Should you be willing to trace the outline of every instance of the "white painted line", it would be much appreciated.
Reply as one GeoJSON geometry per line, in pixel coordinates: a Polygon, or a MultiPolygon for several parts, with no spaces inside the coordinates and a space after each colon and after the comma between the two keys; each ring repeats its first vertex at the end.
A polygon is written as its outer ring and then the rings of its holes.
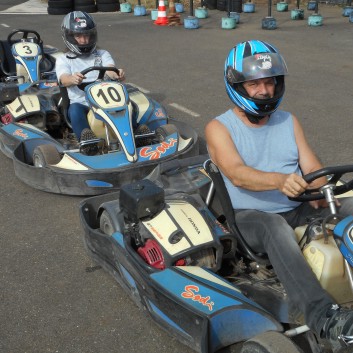
{"type": "Polygon", "coordinates": [[[151,92],[143,88],[132,83],[126,83],[136,88],[141,91],[141,92],[145,94],[149,94],[151,92]]]}
{"type": "Polygon", "coordinates": [[[7,27],[11,27],[9,25],[2,23],[1,26],[9,28],[7,27]]]}
{"type": "MultiPolygon", "coordinates": [[[[192,111],[187,108],[176,103],[171,103],[170,106],[187,114],[194,117],[198,117],[201,115],[197,113],[193,111],[192,111]]],[[[145,94],[149,94],[151,92],[141,87],[136,85],[133,83],[127,83],[130,85],[136,88],[145,94]]]]}
{"type": "Polygon", "coordinates": [[[188,109],[176,103],[172,103],[170,104],[169,105],[183,112],[195,117],[199,117],[201,115],[188,109]]]}

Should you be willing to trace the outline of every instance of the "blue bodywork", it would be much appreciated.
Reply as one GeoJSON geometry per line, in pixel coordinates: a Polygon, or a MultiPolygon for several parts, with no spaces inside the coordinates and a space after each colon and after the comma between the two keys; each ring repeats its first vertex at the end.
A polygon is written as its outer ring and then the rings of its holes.
{"type": "MultiPolygon", "coordinates": [[[[144,261],[137,252],[130,234],[126,232],[123,207],[120,203],[120,192],[97,196],[82,201],[80,205],[80,217],[84,232],[84,239],[89,255],[112,274],[138,306],[146,309],[155,322],[183,343],[200,353],[210,353],[251,338],[261,333],[269,331],[283,331],[283,327],[267,309],[245,295],[243,288],[231,283],[220,275],[217,270],[191,265],[175,265],[175,257],[171,259],[165,254],[165,269],[156,269],[144,261]],[[99,218],[104,210],[109,213],[113,227],[116,229],[111,236],[104,234],[99,228],[99,218]]],[[[220,264],[222,260],[218,253],[222,241],[236,241],[233,237],[217,220],[199,197],[193,196],[193,192],[198,188],[208,187],[208,177],[201,172],[199,166],[187,167],[180,160],[180,164],[176,163],[172,173],[181,179],[173,187],[185,185],[183,189],[188,195],[177,193],[177,198],[197,200],[197,209],[202,215],[213,235],[213,242],[192,248],[187,254],[180,254],[179,257],[192,256],[200,250],[211,246],[215,249],[216,261],[220,264]]],[[[147,178],[159,185],[163,178],[156,179],[153,172],[147,178]]],[[[175,192],[167,188],[165,199],[173,199],[175,192]]],[[[200,156],[198,160],[200,161],[206,156],[200,156]]],[[[191,165],[197,157],[189,161],[191,165]]],[[[165,165],[161,164],[161,170],[165,165]]]]}
{"type": "MultiPolygon", "coordinates": [[[[94,195],[108,192],[119,189],[121,185],[145,177],[160,161],[190,157],[198,154],[198,137],[196,131],[185,123],[169,118],[164,108],[157,102],[144,96],[144,106],[140,107],[134,100],[135,96],[141,94],[137,89],[131,86],[123,86],[127,97],[126,101],[132,105],[133,116],[131,122],[127,114],[127,108],[126,103],[121,110],[123,116],[121,120],[118,116],[119,110],[108,111],[108,115],[121,131],[125,131],[121,138],[125,145],[125,149],[116,149],[109,152],[91,156],[80,153],[78,149],[69,149],[62,140],[54,138],[50,133],[31,124],[32,115],[36,120],[40,116],[45,121],[54,113],[46,109],[52,109],[52,105],[41,103],[47,101],[41,90],[37,91],[41,96],[40,112],[34,114],[28,113],[22,108],[20,118],[10,123],[0,123],[0,150],[7,156],[13,160],[16,176],[30,186],[49,192],[76,195],[94,195]],[[72,162],[81,165],[79,169],[69,169],[54,165],[48,165],[44,168],[38,168],[33,165],[33,153],[36,147],[45,144],[53,145],[62,156],[66,155],[72,162]],[[168,123],[174,125],[177,130],[169,133],[162,142],[155,142],[140,146],[135,146],[133,131],[139,124],[143,124],[153,131],[160,126],[164,126],[168,123]],[[179,142],[184,139],[189,143],[181,148],[179,142]]],[[[95,114],[96,118],[100,119],[99,114],[95,114]]],[[[33,93],[31,87],[29,93],[33,93]]]]}

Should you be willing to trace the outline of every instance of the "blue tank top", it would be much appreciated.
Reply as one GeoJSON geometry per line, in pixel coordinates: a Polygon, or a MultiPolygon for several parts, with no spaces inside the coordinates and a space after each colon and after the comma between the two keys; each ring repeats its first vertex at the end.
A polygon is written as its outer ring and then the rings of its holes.
{"type": "MultiPolygon", "coordinates": [[[[219,121],[227,128],[245,165],[266,172],[277,172],[287,174],[294,173],[302,175],[298,162],[298,151],[295,139],[293,123],[293,119],[290,113],[283,111],[277,111],[272,114],[266,125],[259,127],[251,127],[244,124],[241,119],[237,117],[233,110],[229,110],[216,118],[219,121]]],[[[231,198],[234,209],[254,209],[266,212],[275,213],[279,213],[289,211],[296,207],[301,203],[290,201],[284,194],[277,190],[263,191],[251,191],[236,187],[232,184],[228,178],[223,175],[226,186],[231,198]]]]}

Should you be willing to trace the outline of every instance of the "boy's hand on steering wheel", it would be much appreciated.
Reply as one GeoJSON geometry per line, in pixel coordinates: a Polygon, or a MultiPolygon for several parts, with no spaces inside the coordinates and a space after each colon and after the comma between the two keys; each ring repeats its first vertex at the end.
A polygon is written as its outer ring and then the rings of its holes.
{"type": "Polygon", "coordinates": [[[118,80],[120,81],[124,81],[125,79],[125,73],[123,69],[118,69],[119,74],[118,75],[118,80]]]}
{"type": "Polygon", "coordinates": [[[85,76],[80,73],[81,72],[77,72],[71,75],[71,85],[80,85],[85,77],[85,76]]]}

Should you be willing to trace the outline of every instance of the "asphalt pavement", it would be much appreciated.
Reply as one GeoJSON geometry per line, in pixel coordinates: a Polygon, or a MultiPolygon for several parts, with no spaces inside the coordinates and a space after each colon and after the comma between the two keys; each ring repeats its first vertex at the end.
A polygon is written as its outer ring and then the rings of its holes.
{"type": "MultiPolygon", "coordinates": [[[[353,24],[341,15],[342,7],[320,4],[319,12],[323,17],[323,27],[309,27],[307,23],[308,10],[303,21],[290,20],[290,12],[277,12],[274,7],[272,11],[279,27],[275,30],[261,30],[261,21],[267,14],[267,7],[257,6],[254,14],[241,14],[240,23],[234,31],[221,29],[221,19],[226,13],[210,9],[208,18],[200,20],[201,28],[187,31],[183,26],[163,27],[153,25],[149,16],[137,17],[132,14],[112,13],[94,13],[99,29],[99,45],[111,51],[119,66],[125,69],[128,81],[139,86],[164,105],[172,116],[193,125],[202,137],[205,123],[232,106],[225,92],[222,73],[224,60],[229,50],[236,42],[248,39],[259,39],[269,41],[280,49],[288,64],[289,75],[286,79],[286,94],[281,107],[296,114],[306,130],[307,138],[325,165],[352,164],[352,120],[353,24]]],[[[0,154],[0,215],[0,353],[132,353],[136,352],[153,353],[192,353],[192,349],[183,346],[153,323],[144,312],[139,310],[113,279],[88,258],[83,247],[82,234],[78,216],[78,205],[83,198],[51,194],[32,189],[15,178],[11,160],[0,154]]],[[[0,2],[0,26],[3,40],[13,28],[26,28],[39,31],[45,43],[64,49],[59,30],[62,16],[51,16],[44,13],[29,15],[19,12],[10,15],[8,9],[19,4],[18,0],[5,1],[0,2]]],[[[206,150],[203,142],[200,149],[206,150]]]]}
{"type": "Polygon", "coordinates": [[[6,13],[12,13],[17,14],[15,13],[34,14],[43,13],[43,14],[47,13],[47,2],[40,0],[26,0],[28,1],[20,0],[1,0],[0,5],[0,11],[6,13]]]}

